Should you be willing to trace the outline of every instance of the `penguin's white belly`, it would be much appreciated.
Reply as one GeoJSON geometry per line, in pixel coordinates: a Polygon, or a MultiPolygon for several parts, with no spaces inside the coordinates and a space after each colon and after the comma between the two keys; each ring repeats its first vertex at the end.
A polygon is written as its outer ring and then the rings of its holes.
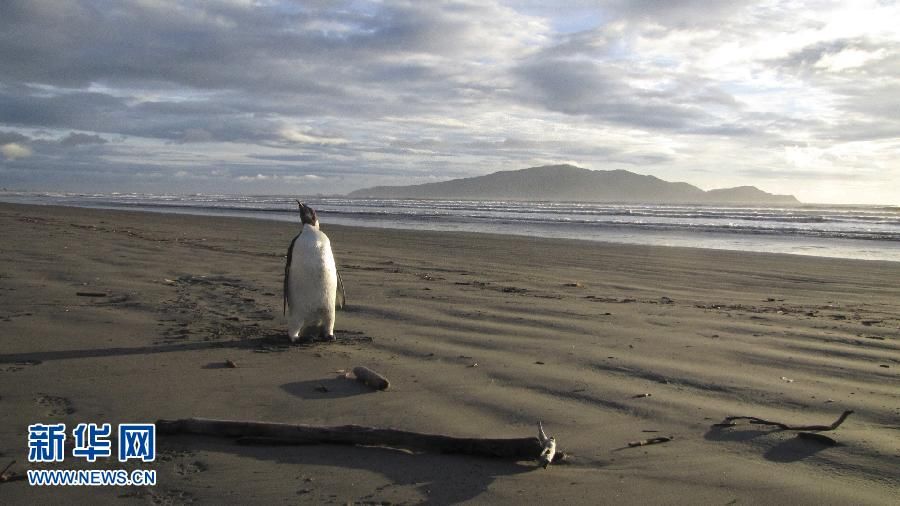
{"type": "Polygon", "coordinates": [[[337,281],[336,268],[329,240],[325,234],[310,227],[305,228],[295,241],[290,262],[288,285],[289,335],[292,340],[300,338],[323,338],[333,335],[337,281]]]}

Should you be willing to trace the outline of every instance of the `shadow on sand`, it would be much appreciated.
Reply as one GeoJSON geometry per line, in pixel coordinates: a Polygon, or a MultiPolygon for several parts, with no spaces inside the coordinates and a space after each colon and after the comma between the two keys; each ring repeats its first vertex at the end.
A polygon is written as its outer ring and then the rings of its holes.
{"type": "MultiPolygon", "coordinates": [[[[285,351],[295,348],[311,348],[327,345],[331,343],[315,342],[290,343],[281,330],[271,330],[258,337],[240,339],[171,343],[132,347],[115,347],[72,350],[46,351],[0,354],[0,364],[9,363],[14,364],[37,365],[46,361],[137,355],[144,355],[212,349],[256,349],[269,352],[285,351]]],[[[335,331],[336,345],[351,345],[363,342],[370,342],[371,338],[359,332],[347,331],[335,331]]]]}
{"type": "MultiPolygon", "coordinates": [[[[378,447],[360,447],[336,445],[269,446],[239,445],[229,440],[211,437],[190,435],[168,435],[160,437],[160,444],[184,450],[230,453],[239,457],[299,466],[331,467],[337,472],[343,469],[358,469],[381,475],[394,486],[414,488],[421,495],[423,504],[455,504],[475,498],[487,490],[497,477],[513,475],[540,470],[536,465],[499,460],[456,455],[444,455],[417,453],[378,447]]],[[[366,503],[378,501],[377,492],[354,500],[366,503]]]]}
{"type": "Polygon", "coordinates": [[[0,354],[0,363],[21,363],[26,362],[39,363],[48,361],[135,355],[141,355],[212,349],[230,348],[234,349],[245,348],[265,348],[278,346],[287,349],[283,337],[279,335],[278,339],[268,336],[250,339],[222,341],[210,341],[155,345],[132,347],[116,347],[68,350],[0,354]]]}
{"type": "MultiPolygon", "coordinates": [[[[818,441],[796,437],[777,442],[762,455],[771,462],[788,463],[799,461],[815,455],[829,446],[818,441]]],[[[781,429],[770,429],[723,427],[711,427],[704,436],[705,440],[714,441],[747,442],[758,438],[787,432],[781,429]]]]}
{"type": "Polygon", "coordinates": [[[280,386],[281,389],[290,394],[305,400],[333,399],[368,394],[374,394],[376,391],[354,380],[343,378],[328,378],[323,379],[293,382],[284,384],[280,386]]]}

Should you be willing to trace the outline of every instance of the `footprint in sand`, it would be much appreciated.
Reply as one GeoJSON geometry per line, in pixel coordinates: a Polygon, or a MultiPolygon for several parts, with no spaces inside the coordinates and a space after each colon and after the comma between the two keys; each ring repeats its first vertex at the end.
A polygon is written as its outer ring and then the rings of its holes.
{"type": "Polygon", "coordinates": [[[186,476],[198,473],[203,472],[209,469],[207,464],[199,460],[195,460],[188,462],[179,462],[175,464],[175,473],[181,476],[186,476]]]}
{"type": "Polygon", "coordinates": [[[21,361],[8,365],[4,366],[0,366],[0,372],[17,372],[25,368],[23,367],[40,365],[43,362],[39,360],[24,360],[26,361],[21,361]]]}
{"type": "Polygon", "coordinates": [[[168,448],[157,448],[156,461],[161,462],[170,462],[182,458],[187,458],[194,455],[194,452],[187,450],[168,448]]]}
{"type": "Polygon", "coordinates": [[[48,416],[58,417],[72,414],[76,411],[71,402],[68,398],[43,394],[39,394],[35,399],[36,403],[45,409],[48,416]]]}
{"type": "Polygon", "coordinates": [[[151,504],[164,506],[184,504],[194,504],[197,500],[195,496],[189,492],[180,490],[175,490],[155,489],[149,491],[148,496],[151,504]]]}

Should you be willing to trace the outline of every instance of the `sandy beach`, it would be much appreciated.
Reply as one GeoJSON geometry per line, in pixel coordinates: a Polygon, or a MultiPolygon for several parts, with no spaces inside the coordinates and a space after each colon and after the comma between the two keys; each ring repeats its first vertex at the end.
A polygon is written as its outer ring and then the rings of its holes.
{"type": "Polygon", "coordinates": [[[156,487],[32,487],[24,480],[0,483],[0,502],[5,504],[106,503],[139,504],[287,504],[897,504],[900,479],[900,263],[611,244],[495,235],[424,232],[330,226],[322,216],[346,287],[348,307],[337,314],[336,342],[291,346],[287,340],[281,290],[284,256],[297,225],[244,219],[0,204],[0,470],[15,459],[10,470],[136,468],[158,470],[156,487]],[[535,463],[347,446],[240,446],[225,438],[159,435],[156,462],[120,464],[113,459],[92,464],[71,457],[58,464],[29,464],[26,454],[29,423],[139,422],[199,417],[326,425],[356,424],[469,437],[523,437],[535,435],[538,420],[570,456],[565,463],[542,469],[535,463]],[[855,413],[828,435],[839,444],[832,446],[767,426],[712,427],[728,416],[752,416],[794,424],[830,424],[846,409],[855,413]],[[362,364],[390,378],[391,389],[377,393],[339,374],[362,364]],[[628,442],[671,435],[666,443],[631,448],[628,442]]]}

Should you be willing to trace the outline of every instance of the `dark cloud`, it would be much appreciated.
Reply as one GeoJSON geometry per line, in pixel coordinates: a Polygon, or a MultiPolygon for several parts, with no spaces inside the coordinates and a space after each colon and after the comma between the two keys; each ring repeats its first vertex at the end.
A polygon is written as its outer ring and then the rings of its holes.
{"type": "Polygon", "coordinates": [[[668,26],[683,28],[714,25],[721,22],[723,18],[732,18],[737,16],[743,8],[754,3],[747,0],[615,0],[603,3],[615,14],[629,20],[650,21],[668,26]]]}
{"type": "Polygon", "coordinates": [[[31,139],[24,135],[17,132],[11,131],[0,131],[0,145],[3,145],[11,143],[20,143],[27,142],[31,139]]]}
{"type": "Polygon", "coordinates": [[[123,100],[106,94],[91,92],[54,93],[50,94],[40,89],[29,86],[22,86],[14,88],[0,89],[0,119],[3,123],[28,127],[37,127],[71,129],[95,131],[116,131],[128,126],[129,122],[125,122],[127,106],[123,100]]]}
{"type": "Polygon", "coordinates": [[[552,59],[530,62],[515,70],[521,78],[520,96],[550,110],[578,116],[589,116],[598,120],[642,128],[672,130],[683,129],[694,123],[712,120],[709,114],[693,104],[699,102],[694,97],[682,95],[677,89],[657,90],[639,89],[628,85],[622,77],[628,75],[628,71],[620,66],[587,61],[552,59]]]}
{"type": "Polygon", "coordinates": [[[82,145],[89,145],[106,144],[108,141],[98,135],[95,135],[73,132],[60,140],[60,144],[64,146],[71,147],[82,145]]]}

